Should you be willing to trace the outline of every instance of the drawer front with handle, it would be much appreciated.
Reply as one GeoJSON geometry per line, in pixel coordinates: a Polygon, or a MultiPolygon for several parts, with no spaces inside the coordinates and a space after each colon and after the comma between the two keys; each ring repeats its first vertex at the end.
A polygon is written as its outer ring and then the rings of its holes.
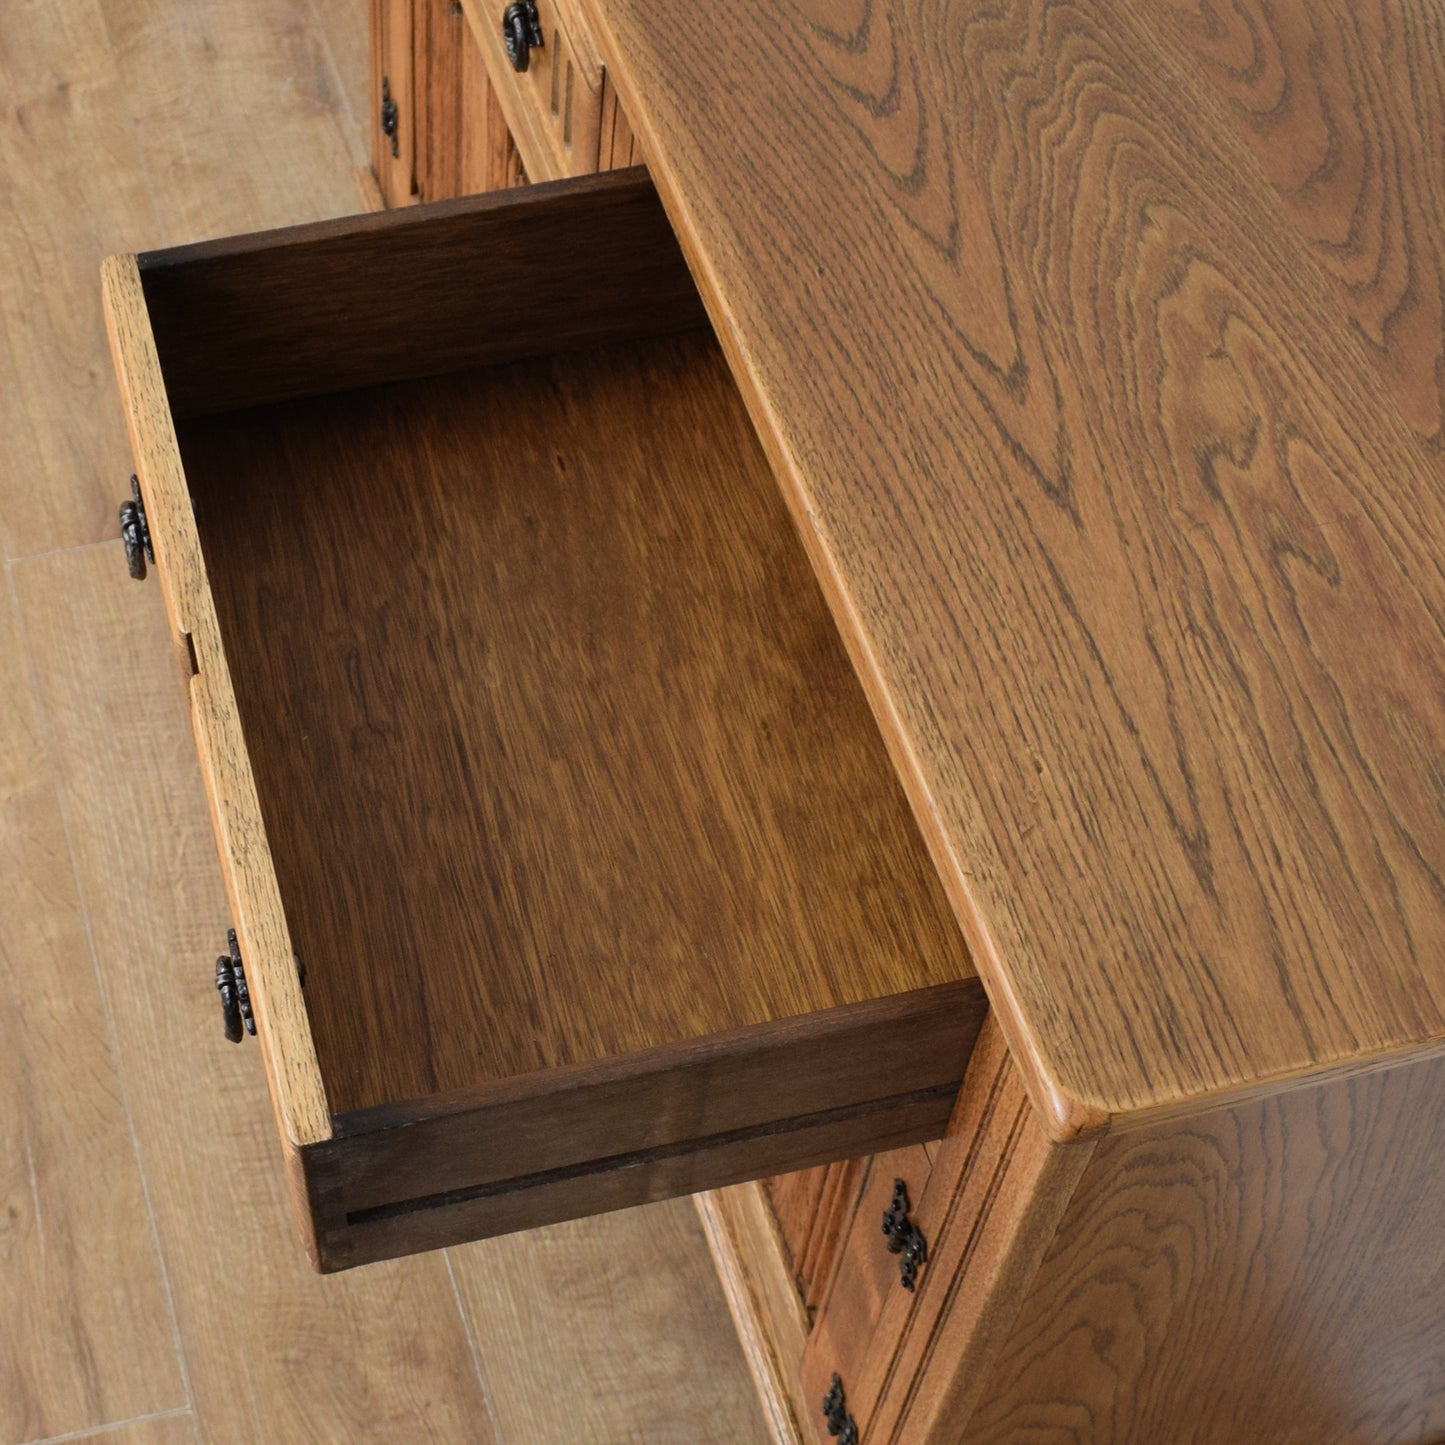
{"type": "Polygon", "coordinates": [[[605,76],[599,54],[579,16],[562,0],[461,0],[527,174],[534,181],[584,175],[608,168],[618,147],[613,134],[616,127],[615,101],[607,107],[605,76]],[[608,137],[603,141],[604,109],[608,110],[608,137]]]}
{"type": "Polygon", "coordinates": [[[903,1145],[941,1134],[986,1007],[980,986],[881,741],[654,191],[637,171],[108,261],[107,310],[155,563],[176,633],[187,640],[191,709],[231,902],[237,944],[298,1204],[319,1266],[333,1268],[903,1145]]]}

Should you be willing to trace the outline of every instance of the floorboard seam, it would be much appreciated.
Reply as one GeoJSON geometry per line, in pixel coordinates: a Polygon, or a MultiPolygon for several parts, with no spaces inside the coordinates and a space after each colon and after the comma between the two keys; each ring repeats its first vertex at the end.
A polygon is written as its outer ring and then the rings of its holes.
{"type": "Polygon", "coordinates": [[[482,1362],[480,1349],[461,1295],[453,1264],[451,1248],[442,1251],[450,1284],[473,1359],[475,1372],[491,1424],[496,1445],[503,1445],[504,1438],[494,1406],[482,1362]]]}
{"type": "Polygon", "coordinates": [[[141,1424],[190,1415],[192,1411],[190,1406],[180,1406],[172,1409],[141,1415],[61,1434],[36,1438],[20,1443],[20,1445],[62,1445],[66,1442],[87,1440],[99,1435],[109,1434],[141,1424]]]}

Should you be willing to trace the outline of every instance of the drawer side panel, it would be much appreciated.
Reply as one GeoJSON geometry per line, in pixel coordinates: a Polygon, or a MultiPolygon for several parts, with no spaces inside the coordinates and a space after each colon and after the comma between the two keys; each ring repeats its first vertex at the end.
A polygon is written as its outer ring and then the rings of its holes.
{"type": "Polygon", "coordinates": [[[105,311],[114,360],[168,615],[178,637],[189,635],[198,674],[192,679],[191,710],[235,923],[240,939],[274,1106],[283,1141],[300,1146],[330,1138],[330,1117],[290,942],[193,517],[174,426],[134,256],[108,258],[102,271],[105,311]]]}

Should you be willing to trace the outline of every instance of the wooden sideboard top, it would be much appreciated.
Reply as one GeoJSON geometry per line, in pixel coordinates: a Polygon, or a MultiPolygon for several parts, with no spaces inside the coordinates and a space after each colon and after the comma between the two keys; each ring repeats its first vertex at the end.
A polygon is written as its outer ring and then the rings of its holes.
{"type": "Polygon", "coordinates": [[[1032,1094],[1058,1138],[1437,1049],[1445,1042],[1445,477],[1441,457],[1441,274],[1445,264],[1445,6],[1392,0],[942,4],[918,0],[589,0],[598,39],[869,694],[1032,1094]]]}

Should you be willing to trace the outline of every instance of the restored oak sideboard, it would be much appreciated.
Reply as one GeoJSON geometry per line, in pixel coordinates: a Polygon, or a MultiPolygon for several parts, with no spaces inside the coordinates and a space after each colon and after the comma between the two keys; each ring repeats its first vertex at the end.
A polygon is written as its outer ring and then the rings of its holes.
{"type": "Polygon", "coordinates": [[[108,262],[107,305],[140,477],[128,524],[162,575],[238,932],[227,988],[248,990],[307,1243],[324,1269],[693,1191],[776,1438],[862,1445],[1422,1445],[1445,1438],[1445,10],[1437,3],[724,0],[372,0],[375,195],[387,213],[108,262]]]}

